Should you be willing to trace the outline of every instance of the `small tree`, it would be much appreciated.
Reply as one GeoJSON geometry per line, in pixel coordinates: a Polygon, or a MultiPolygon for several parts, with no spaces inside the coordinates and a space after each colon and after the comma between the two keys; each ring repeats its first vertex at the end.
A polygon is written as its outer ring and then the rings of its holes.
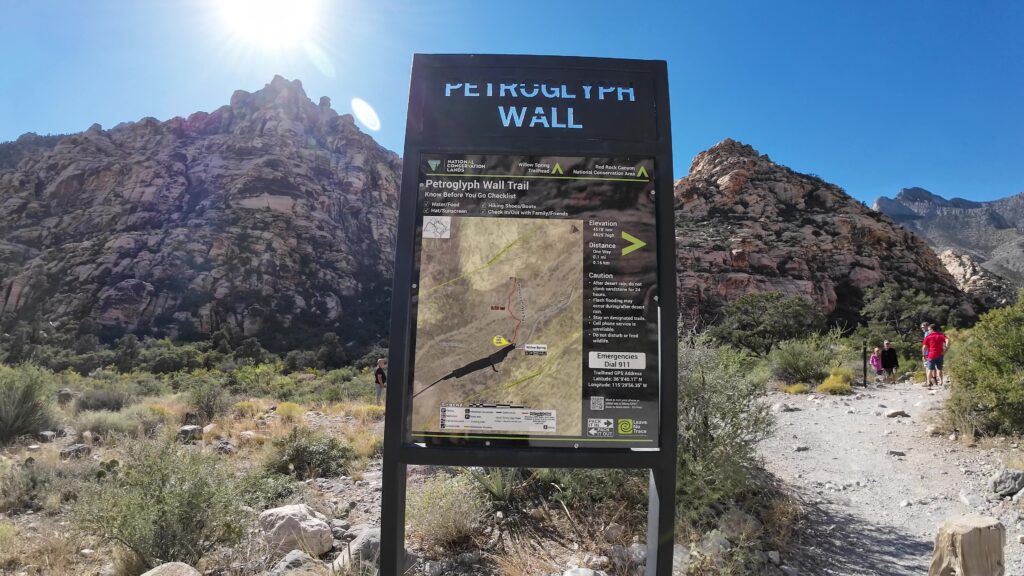
{"type": "Polygon", "coordinates": [[[725,317],[723,321],[709,331],[711,337],[735,347],[748,350],[759,356],[768,355],[779,342],[806,336],[820,331],[824,325],[824,316],[813,302],[801,297],[788,297],[777,291],[744,295],[727,305],[724,311],[725,317]]]}
{"type": "Polygon", "coordinates": [[[894,283],[888,283],[880,287],[870,288],[865,291],[864,304],[861,313],[867,320],[889,327],[899,335],[901,340],[905,340],[917,331],[921,322],[941,322],[949,316],[949,307],[936,304],[930,297],[920,291],[903,288],[894,283]]]}

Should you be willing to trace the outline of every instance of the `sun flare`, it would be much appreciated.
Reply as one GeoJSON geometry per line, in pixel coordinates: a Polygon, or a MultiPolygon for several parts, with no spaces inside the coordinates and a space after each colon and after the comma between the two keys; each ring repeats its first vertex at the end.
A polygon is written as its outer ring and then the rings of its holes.
{"type": "Polygon", "coordinates": [[[220,0],[222,16],[225,24],[240,41],[253,46],[272,49],[290,48],[299,46],[309,39],[312,34],[317,14],[316,0],[220,0]]]}

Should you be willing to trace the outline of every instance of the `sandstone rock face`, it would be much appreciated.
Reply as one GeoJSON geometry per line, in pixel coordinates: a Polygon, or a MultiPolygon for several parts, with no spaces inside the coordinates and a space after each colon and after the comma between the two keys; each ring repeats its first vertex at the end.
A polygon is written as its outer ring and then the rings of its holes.
{"type": "Polygon", "coordinates": [[[957,253],[970,255],[986,269],[1008,280],[1016,287],[1024,287],[1024,193],[989,202],[977,202],[956,198],[948,200],[921,188],[904,188],[893,198],[881,197],[875,201],[875,207],[909,229],[921,235],[939,251],[950,249],[957,253]]]}
{"type": "Polygon", "coordinates": [[[973,298],[977,309],[983,310],[1012,304],[1016,298],[1015,292],[1007,280],[983,268],[972,256],[965,254],[957,254],[951,250],[945,250],[939,256],[943,264],[952,276],[960,289],[973,298]]]}
{"type": "Polygon", "coordinates": [[[880,213],[867,208],[840,189],[816,177],[795,172],[772,161],[749,146],[728,139],[697,155],[687,176],[676,183],[675,188],[680,313],[685,328],[711,321],[724,304],[748,293],[774,291],[811,299],[834,319],[853,320],[861,308],[863,291],[887,281],[922,290],[969,316],[975,312],[940,261],[925,242],[880,213]]]}
{"type": "Polygon", "coordinates": [[[299,82],[278,77],[258,92],[236,91],[227,107],[163,121],[147,118],[105,130],[96,125],[85,132],[60,138],[3,149],[12,160],[0,165],[0,320],[5,326],[17,321],[41,320],[60,323],[90,319],[110,338],[126,333],[172,337],[207,334],[227,325],[278,350],[295,346],[284,338],[300,336],[314,340],[327,331],[343,331],[349,344],[373,343],[385,337],[395,236],[400,160],[357,129],[351,117],[310,101],[299,82]]]}

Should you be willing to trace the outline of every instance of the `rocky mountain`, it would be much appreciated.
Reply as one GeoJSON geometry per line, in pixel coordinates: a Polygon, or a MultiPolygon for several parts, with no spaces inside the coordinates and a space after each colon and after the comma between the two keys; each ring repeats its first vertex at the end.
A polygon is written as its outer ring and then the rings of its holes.
{"type": "Polygon", "coordinates": [[[983,310],[1010,305],[1016,300],[1016,291],[1005,279],[989,271],[980,265],[974,258],[966,254],[957,254],[951,250],[946,250],[938,255],[943,264],[950,273],[960,289],[973,298],[977,308],[983,310]]]}
{"type": "Polygon", "coordinates": [[[723,304],[749,292],[777,291],[812,299],[835,320],[852,322],[857,317],[865,289],[890,281],[925,292],[969,317],[975,310],[937,256],[924,241],[889,218],[865,206],[836,186],[810,175],[801,174],[777,164],[747,145],[728,139],[695,156],[689,174],[675,184],[680,311],[685,324],[711,321],[723,304]]]}
{"type": "Polygon", "coordinates": [[[977,202],[956,198],[948,200],[921,188],[904,188],[893,198],[881,197],[876,200],[874,207],[905,227],[921,235],[939,251],[951,250],[958,254],[965,254],[980,262],[982,267],[1009,280],[1016,286],[1024,286],[1024,193],[990,202],[977,202]]]}
{"type": "Polygon", "coordinates": [[[219,109],[164,121],[148,118],[103,130],[98,124],[81,133],[55,138],[27,135],[1,149],[5,164],[0,165],[0,327],[7,329],[19,322],[48,322],[55,327],[91,320],[108,339],[126,332],[183,338],[201,337],[224,327],[258,339],[276,351],[319,340],[325,332],[338,332],[356,349],[386,337],[401,160],[358,129],[351,116],[335,113],[327,97],[313,104],[299,82],[278,77],[257,92],[238,91],[219,109]]]}

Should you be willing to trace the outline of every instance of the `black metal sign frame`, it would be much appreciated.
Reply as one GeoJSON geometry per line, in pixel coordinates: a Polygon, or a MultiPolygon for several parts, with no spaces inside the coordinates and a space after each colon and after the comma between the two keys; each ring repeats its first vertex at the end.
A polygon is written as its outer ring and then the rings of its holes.
{"type": "Polygon", "coordinates": [[[399,576],[404,570],[405,515],[407,466],[415,465],[556,468],[629,468],[650,470],[647,575],[667,576],[671,574],[674,520],[677,429],[677,357],[675,245],[672,157],[666,62],[598,58],[486,55],[414,55],[406,134],[392,298],[391,333],[383,472],[381,576],[399,576]],[[410,442],[411,365],[414,330],[414,250],[417,230],[420,162],[422,153],[622,157],[654,158],[657,253],[657,299],[659,310],[659,416],[658,449],[572,447],[462,446],[427,446],[410,442]],[[590,114],[587,129],[571,130],[579,119],[561,118],[561,125],[515,129],[481,120],[481,108],[437,100],[438,79],[466,77],[467,73],[483,70],[511,83],[549,78],[553,75],[609,80],[635,81],[637,106],[626,114],[590,114]]]}

